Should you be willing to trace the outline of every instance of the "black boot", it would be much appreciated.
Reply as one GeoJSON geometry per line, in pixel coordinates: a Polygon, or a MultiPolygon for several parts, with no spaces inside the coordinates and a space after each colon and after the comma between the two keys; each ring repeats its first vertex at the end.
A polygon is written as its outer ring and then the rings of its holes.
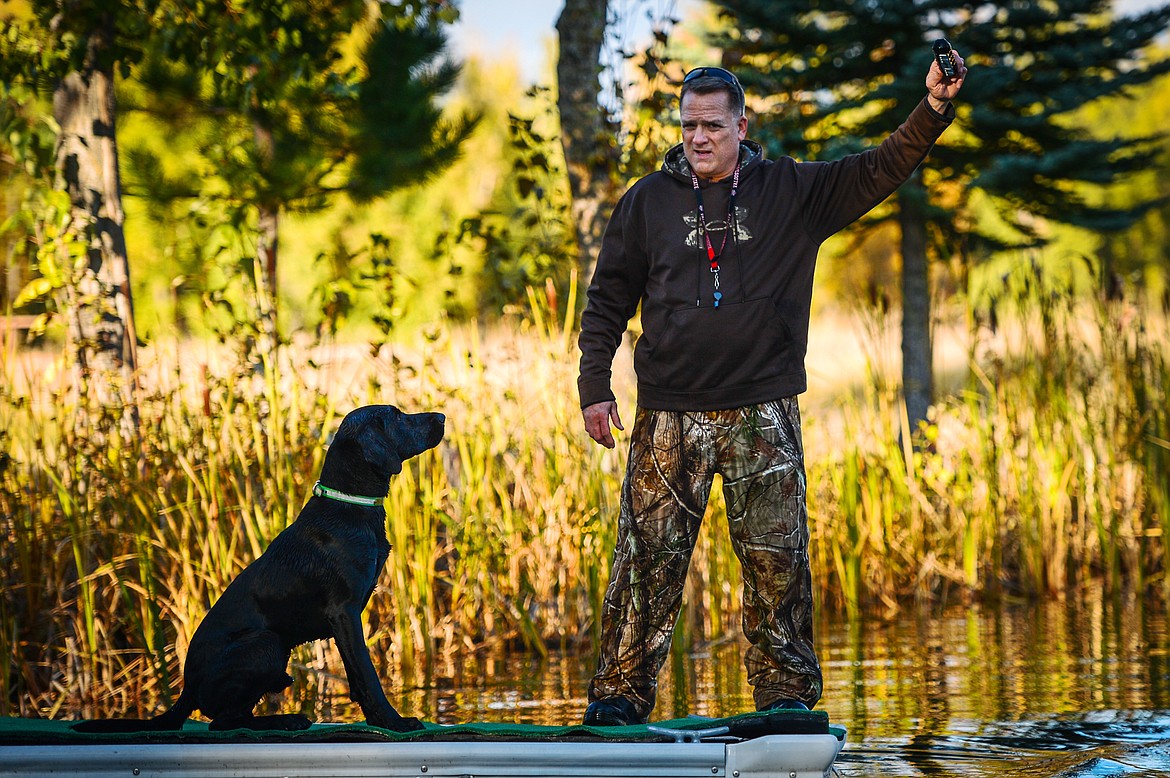
{"type": "Polygon", "coordinates": [[[632,702],[626,698],[618,696],[595,701],[589,704],[583,718],[583,723],[587,726],[625,726],[633,724],[641,724],[646,722],[638,714],[632,702]]]}
{"type": "Polygon", "coordinates": [[[810,710],[806,704],[798,700],[781,698],[772,702],[760,709],[763,712],[775,710],[785,709],[801,711],[806,711],[810,710]]]}

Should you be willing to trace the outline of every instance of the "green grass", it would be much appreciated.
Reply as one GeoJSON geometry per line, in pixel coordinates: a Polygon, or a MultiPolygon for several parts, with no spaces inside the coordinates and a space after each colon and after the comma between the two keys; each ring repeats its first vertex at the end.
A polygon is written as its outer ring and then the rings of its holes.
{"type": "MultiPolygon", "coordinates": [[[[0,566],[0,715],[86,716],[157,713],[179,686],[180,659],[199,620],[230,580],[299,512],[317,475],[329,434],[347,410],[370,402],[392,402],[410,411],[441,410],[450,418],[443,446],[417,458],[393,481],[387,503],[392,554],[365,616],[376,665],[390,685],[407,685],[470,652],[510,647],[539,651],[570,643],[589,656],[607,575],[625,451],[606,451],[585,438],[576,401],[574,323],[557,321],[534,294],[529,316],[488,328],[447,328],[412,346],[290,348],[260,378],[229,352],[198,344],[159,350],[145,373],[139,438],[121,443],[119,414],[85,404],[67,374],[24,368],[28,355],[4,343],[0,400],[0,566]]],[[[1170,560],[1170,420],[1165,401],[1170,375],[1166,314],[1136,307],[1019,301],[1001,316],[1013,324],[975,342],[968,385],[940,404],[922,445],[911,449],[897,393],[887,376],[870,375],[859,391],[806,418],[813,568],[821,608],[893,612],[916,600],[1048,595],[1096,585],[1165,591],[1170,560]]],[[[717,639],[738,632],[739,576],[717,489],[694,561],[678,644],[717,639]]],[[[345,693],[340,662],[329,645],[317,644],[294,653],[295,689],[269,707],[302,710],[318,717],[345,693]]],[[[630,408],[630,389],[621,385],[623,412],[630,408]]]]}

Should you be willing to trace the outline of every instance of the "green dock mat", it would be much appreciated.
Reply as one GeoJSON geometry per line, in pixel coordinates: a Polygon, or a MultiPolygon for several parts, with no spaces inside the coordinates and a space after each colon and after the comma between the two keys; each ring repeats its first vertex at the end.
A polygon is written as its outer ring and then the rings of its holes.
{"type": "Polygon", "coordinates": [[[425,721],[422,731],[400,733],[360,723],[331,724],[322,722],[302,731],[244,730],[210,731],[206,722],[188,720],[181,730],[162,732],[101,733],[77,732],[70,728],[76,721],[0,717],[0,745],[25,745],[197,743],[298,742],[521,742],[667,742],[678,737],[653,731],[663,729],[682,733],[728,727],[727,736],[746,739],[770,735],[807,735],[832,734],[840,740],[846,735],[843,728],[830,726],[827,712],[778,710],[766,712],[752,712],[719,719],[691,717],[622,727],[589,727],[582,725],[550,726],[482,722],[443,726],[425,721]]]}

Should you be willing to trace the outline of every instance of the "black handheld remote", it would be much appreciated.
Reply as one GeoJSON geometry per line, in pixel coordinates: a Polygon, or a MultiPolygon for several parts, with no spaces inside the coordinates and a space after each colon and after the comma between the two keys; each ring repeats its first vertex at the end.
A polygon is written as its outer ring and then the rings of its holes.
{"type": "Polygon", "coordinates": [[[955,63],[951,52],[952,50],[950,43],[944,38],[939,38],[933,42],[933,51],[942,73],[945,78],[953,78],[956,73],[955,63]]]}

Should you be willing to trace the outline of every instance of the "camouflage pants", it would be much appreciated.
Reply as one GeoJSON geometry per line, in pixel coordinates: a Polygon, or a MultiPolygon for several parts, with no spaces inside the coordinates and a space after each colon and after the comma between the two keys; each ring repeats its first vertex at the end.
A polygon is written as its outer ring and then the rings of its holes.
{"type": "Polygon", "coordinates": [[[811,576],[807,549],[809,537],[800,415],[796,397],[743,408],[706,412],[637,411],[621,498],[618,533],[611,575],[603,605],[599,668],[589,687],[590,702],[618,695],[631,700],[644,720],[655,705],[658,673],[667,656],[673,629],[679,614],[688,568],[716,472],[722,476],[731,539],[743,571],[743,628],[750,645],[744,660],[757,709],[781,698],[798,699],[813,707],[822,693],[822,676],[813,645],[811,576]]]}

